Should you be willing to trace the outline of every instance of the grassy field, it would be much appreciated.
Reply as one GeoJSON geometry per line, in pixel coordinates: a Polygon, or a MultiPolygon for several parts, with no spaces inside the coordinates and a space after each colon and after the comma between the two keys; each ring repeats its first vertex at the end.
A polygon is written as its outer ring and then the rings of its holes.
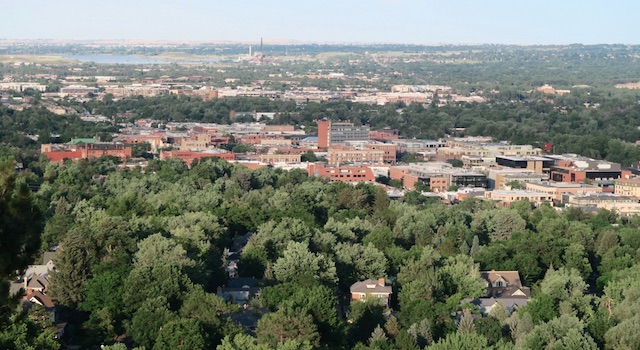
{"type": "Polygon", "coordinates": [[[21,63],[44,64],[76,64],[80,62],[74,59],[70,59],[62,57],[56,56],[27,55],[0,55],[0,63],[21,63]]]}

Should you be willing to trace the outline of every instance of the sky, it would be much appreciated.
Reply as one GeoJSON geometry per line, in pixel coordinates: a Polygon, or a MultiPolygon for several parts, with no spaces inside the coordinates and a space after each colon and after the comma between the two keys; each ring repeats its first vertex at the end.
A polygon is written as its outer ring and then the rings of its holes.
{"type": "Polygon", "coordinates": [[[62,39],[89,40],[122,39],[183,41],[223,41],[256,42],[263,36],[266,42],[361,43],[472,44],[490,43],[497,44],[615,44],[640,44],[640,22],[636,18],[640,11],[640,0],[599,1],[595,0],[336,0],[113,0],[102,1],[72,0],[0,0],[0,39],[62,39]]]}

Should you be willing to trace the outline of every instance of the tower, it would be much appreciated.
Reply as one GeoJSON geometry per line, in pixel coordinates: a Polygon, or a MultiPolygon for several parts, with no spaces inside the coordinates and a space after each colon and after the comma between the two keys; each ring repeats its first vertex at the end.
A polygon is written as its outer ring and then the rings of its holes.
{"type": "Polygon", "coordinates": [[[249,56],[251,59],[252,55],[252,47],[253,46],[249,45],[249,56]]]}
{"type": "Polygon", "coordinates": [[[263,47],[263,39],[261,36],[260,49],[259,58],[259,62],[262,63],[265,56],[264,54],[263,47]]]}
{"type": "Polygon", "coordinates": [[[321,148],[325,148],[329,147],[330,143],[330,137],[331,121],[330,121],[326,119],[322,119],[324,120],[319,120],[317,121],[318,133],[318,147],[321,148]]]}

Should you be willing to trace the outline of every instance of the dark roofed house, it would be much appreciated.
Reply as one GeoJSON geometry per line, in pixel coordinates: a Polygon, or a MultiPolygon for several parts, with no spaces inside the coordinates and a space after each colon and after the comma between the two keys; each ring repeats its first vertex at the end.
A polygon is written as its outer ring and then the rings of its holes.
{"type": "MultiPolygon", "coordinates": [[[[43,253],[43,260],[42,265],[49,265],[53,266],[53,261],[57,255],[57,251],[48,251],[43,253]]],[[[52,270],[54,269],[49,269],[52,270]]]]}
{"type": "Polygon", "coordinates": [[[46,275],[39,275],[33,274],[26,278],[24,283],[24,287],[29,294],[32,291],[44,292],[48,291],[49,281],[46,275]]]}
{"type": "Polygon", "coordinates": [[[379,278],[378,280],[370,279],[354,283],[350,288],[351,296],[351,300],[360,300],[364,301],[368,297],[373,297],[382,299],[385,305],[388,306],[392,292],[392,287],[386,285],[386,282],[384,278],[379,278]]]}
{"type": "Polygon", "coordinates": [[[504,306],[510,313],[520,307],[527,305],[530,299],[530,288],[523,286],[518,271],[498,271],[493,270],[489,271],[481,271],[480,274],[485,283],[486,289],[486,297],[480,298],[463,300],[462,303],[470,303],[474,305],[480,310],[483,315],[487,315],[498,303],[504,306]]]}
{"type": "Polygon", "coordinates": [[[489,271],[480,271],[481,277],[485,282],[487,297],[522,297],[526,298],[530,297],[530,289],[523,286],[518,271],[498,271],[493,270],[489,271]]]}
{"type": "Polygon", "coordinates": [[[528,305],[529,298],[510,298],[506,297],[502,298],[495,298],[491,297],[489,298],[479,298],[471,300],[467,300],[466,302],[473,304],[481,311],[483,315],[489,314],[494,307],[498,304],[502,304],[505,308],[507,310],[511,313],[520,307],[528,305]]]}
{"type": "Polygon", "coordinates": [[[259,293],[261,289],[260,284],[261,280],[251,277],[240,277],[229,280],[228,286],[219,287],[216,294],[227,301],[241,305],[248,303],[250,299],[251,299],[259,293]]]}
{"type": "Polygon", "coordinates": [[[55,305],[52,300],[48,295],[46,295],[39,291],[31,291],[27,297],[30,302],[43,306],[46,310],[51,310],[55,308],[55,305]]]}

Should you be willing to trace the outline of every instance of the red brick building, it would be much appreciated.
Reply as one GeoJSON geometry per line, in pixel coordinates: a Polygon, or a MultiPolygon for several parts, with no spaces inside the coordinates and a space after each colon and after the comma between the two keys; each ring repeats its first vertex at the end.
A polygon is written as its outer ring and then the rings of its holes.
{"type": "Polygon", "coordinates": [[[132,147],[130,144],[120,143],[107,143],[98,142],[94,143],[80,143],[73,145],[61,145],[45,144],[41,146],[41,153],[45,155],[50,161],[62,164],[65,159],[75,160],[76,159],[87,159],[95,157],[108,156],[113,156],[118,158],[123,161],[132,157],[132,147]]]}
{"type": "Polygon", "coordinates": [[[365,166],[353,166],[331,167],[327,167],[323,164],[317,163],[311,163],[307,168],[309,176],[315,176],[327,178],[331,181],[352,182],[375,182],[375,176],[372,170],[365,166]]]}
{"type": "Polygon", "coordinates": [[[331,122],[327,120],[319,120],[318,122],[317,120],[318,134],[318,147],[321,148],[326,148],[328,147],[330,143],[329,136],[329,131],[331,124],[331,122]]]}
{"type": "Polygon", "coordinates": [[[384,142],[388,140],[395,140],[399,139],[399,134],[398,130],[388,129],[381,129],[383,130],[371,131],[370,130],[369,136],[371,140],[380,141],[380,142],[384,142]]]}
{"type": "Polygon", "coordinates": [[[396,164],[397,146],[393,144],[369,144],[365,147],[369,150],[379,151],[383,151],[384,153],[383,159],[385,163],[396,164]]]}
{"type": "Polygon", "coordinates": [[[346,122],[331,122],[333,121],[323,119],[317,121],[318,131],[318,148],[326,148],[331,146],[344,144],[349,141],[369,141],[369,126],[357,126],[352,123],[346,122]]]}

